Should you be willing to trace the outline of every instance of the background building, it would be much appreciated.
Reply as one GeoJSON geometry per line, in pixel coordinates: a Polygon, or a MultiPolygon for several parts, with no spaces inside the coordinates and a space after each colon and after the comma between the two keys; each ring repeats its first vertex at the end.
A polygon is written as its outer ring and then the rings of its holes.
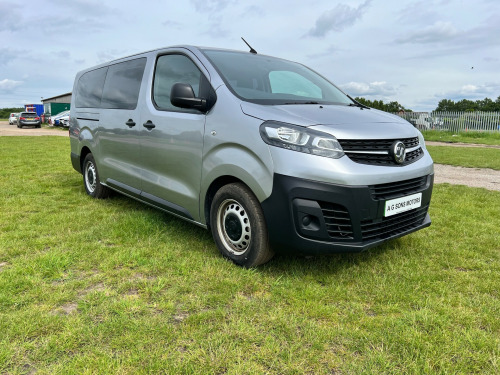
{"type": "Polygon", "coordinates": [[[44,107],[44,112],[45,114],[49,113],[53,116],[70,109],[70,104],[71,102],[72,92],[49,98],[41,99],[44,107]]]}

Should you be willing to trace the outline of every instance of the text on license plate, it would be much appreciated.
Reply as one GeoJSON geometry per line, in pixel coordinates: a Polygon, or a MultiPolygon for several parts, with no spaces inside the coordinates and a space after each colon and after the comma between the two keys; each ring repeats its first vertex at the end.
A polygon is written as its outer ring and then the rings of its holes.
{"type": "Polygon", "coordinates": [[[384,216],[386,217],[390,216],[417,208],[421,207],[422,193],[419,193],[411,195],[386,201],[385,204],[385,209],[384,216]]]}

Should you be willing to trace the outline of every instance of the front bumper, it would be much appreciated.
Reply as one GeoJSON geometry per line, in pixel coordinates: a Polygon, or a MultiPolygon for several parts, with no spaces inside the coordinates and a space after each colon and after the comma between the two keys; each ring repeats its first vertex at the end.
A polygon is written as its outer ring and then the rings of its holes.
{"type": "Polygon", "coordinates": [[[268,229],[271,246],[278,252],[289,252],[313,254],[345,252],[358,252],[380,244],[390,239],[397,238],[429,226],[431,222],[427,213],[432,193],[434,174],[413,179],[408,183],[399,181],[395,183],[369,186],[351,186],[332,184],[301,179],[283,175],[275,174],[273,182],[273,191],[270,197],[261,203],[268,229]],[[422,207],[384,218],[385,200],[422,192],[422,207]],[[397,192],[391,195],[379,195],[380,190],[397,192]]]}

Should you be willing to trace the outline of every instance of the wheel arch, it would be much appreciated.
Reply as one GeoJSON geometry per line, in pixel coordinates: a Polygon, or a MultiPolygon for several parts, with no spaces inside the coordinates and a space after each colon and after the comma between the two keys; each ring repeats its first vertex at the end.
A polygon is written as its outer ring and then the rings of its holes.
{"type": "Polygon", "coordinates": [[[206,192],[204,201],[203,210],[202,214],[203,220],[207,226],[210,231],[210,215],[211,205],[214,197],[218,190],[227,185],[233,183],[242,183],[251,191],[250,187],[241,180],[233,176],[227,175],[223,175],[215,179],[209,186],[206,192]]]}
{"type": "Polygon", "coordinates": [[[92,153],[89,147],[85,146],[83,146],[80,152],[80,158],[79,162],[80,164],[80,169],[82,172],[83,174],[83,163],[85,159],[88,154],[92,153]]]}

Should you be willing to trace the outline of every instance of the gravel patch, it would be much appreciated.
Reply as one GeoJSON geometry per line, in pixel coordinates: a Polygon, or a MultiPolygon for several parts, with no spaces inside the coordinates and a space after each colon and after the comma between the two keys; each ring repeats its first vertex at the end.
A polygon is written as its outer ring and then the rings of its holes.
{"type": "Polygon", "coordinates": [[[426,146],[427,145],[434,146],[441,146],[460,147],[481,148],[493,148],[500,149],[500,145],[493,145],[479,144],[461,143],[445,142],[429,141],[425,141],[426,146]]]}
{"type": "Polygon", "coordinates": [[[7,121],[0,121],[0,136],[54,136],[63,136],[68,137],[69,135],[68,131],[60,128],[41,128],[27,127],[19,128],[15,125],[9,125],[7,121]]]}
{"type": "Polygon", "coordinates": [[[458,185],[464,185],[470,187],[484,188],[489,190],[500,191],[500,171],[491,169],[475,168],[470,168],[438,164],[434,164],[435,177],[434,182],[437,183],[446,183],[458,185]]]}

